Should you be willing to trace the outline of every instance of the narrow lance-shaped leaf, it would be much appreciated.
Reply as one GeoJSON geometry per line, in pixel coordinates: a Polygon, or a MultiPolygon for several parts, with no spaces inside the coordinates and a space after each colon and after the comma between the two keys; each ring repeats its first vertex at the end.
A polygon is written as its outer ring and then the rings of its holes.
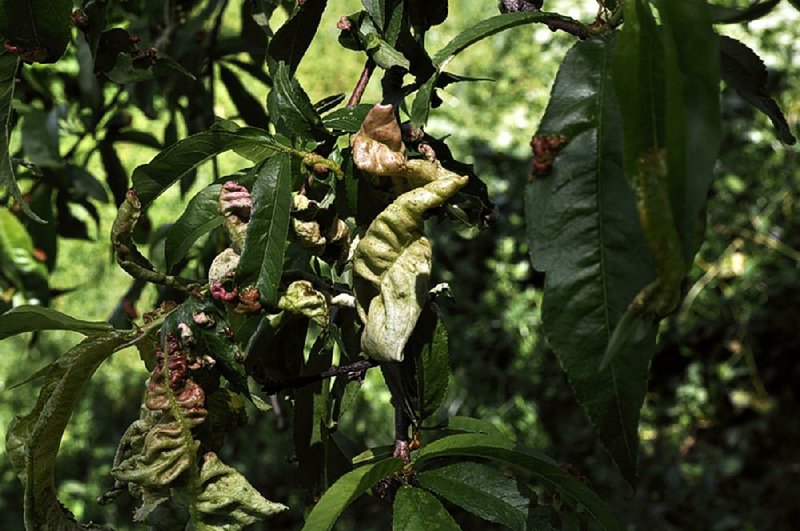
{"type": "Polygon", "coordinates": [[[621,526],[611,510],[598,495],[578,479],[564,471],[558,464],[548,457],[538,452],[518,445],[512,441],[495,436],[480,434],[459,434],[440,439],[422,447],[412,458],[412,466],[419,467],[436,458],[463,456],[491,459],[532,474],[548,487],[559,489],[562,499],[573,505],[581,504],[603,530],[622,530],[621,526]]]}
{"type": "Polygon", "coordinates": [[[237,283],[241,286],[255,285],[259,290],[262,298],[269,303],[275,305],[278,300],[278,286],[283,270],[283,261],[290,218],[292,165],[290,156],[286,154],[279,154],[264,162],[257,172],[253,190],[253,207],[243,251],[237,270],[237,283]]]}
{"type": "Polygon", "coordinates": [[[665,62],[666,114],[665,129],[667,168],[671,203],[678,236],[682,243],[686,263],[691,264],[702,240],[698,241],[698,226],[704,226],[703,216],[708,192],[713,180],[713,172],[722,139],[722,130],[719,86],[720,82],[719,40],[712,27],[708,4],[705,0],[686,0],[679,2],[659,0],[657,4],[665,34],[665,62]]]}
{"type": "Polygon", "coordinates": [[[273,82],[273,89],[269,95],[271,113],[281,122],[285,125],[287,134],[302,137],[310,136],[317,140],[323,140],[329,137],[329,133],[324,129],[323,122],[306,93],[299,84],[291,75],[289,70],[285,64],[280,62],[275,70],[273,82]]]}
{"type": "Polygon", "coordinates": [[[223,216],[219,210],[219,200],[222,184],[212,184],[197,193],[190,201],[183,213],[167,231],[165,242],[165,255],[167,272],[177,263],[184,258],[193,244],[200,237],[223,223],[223,216]]]}
{"type": "Polygon", "coordinates": [[[416,477],[420,486],[436,493],[449,501],[490,522],[500,523],[513,530],[525,530],[530,499],[521,493],[517,481],[493,468],[482,464],[470,462],[462,462],[419,473],[416,477]]]}
{"type": "Polygon", "coordinates": [[[0,341],[18,333],[48,330],[67,330],[82,333],[86,335],[96,334],[112,330],[112,326],[105,322],[92,322],[79,320],[50,308],[38,306],[24,305],[10,309],[0,316],[0,341]]]}
{"type": "Polygon", "coordinates": [[[418,420],[423,420],[433,415],[442,403],[446,393],[449,381],[449,347],[447,331],[443,321],[437,319],[434,326],[429,326],[433,331],[422,346],[418,356],[415,360],[417,392],[419,403],[418,420]]]}
{"type": "Polygon", "coordinates": [[[133,333],[108,332],[108,333],[87,338],[52,365],[33,411],[27,416],[15,418],[10,425],[6,437],[6,448],[14,468],[25,488],[24,510],[26,529],[83,529],[62,506],[57,499],[54,472],[54,466],[61,439],[70,417],[92,375],[103,361],[133,338],[133,333]]]}
{"type": "Polygon", "coordinates": [[[184,175],[194,170],[201,164],[217,154],[234,149],[246,149],[252,154],[254,149],[261,149],[262,159],[282,147],[265,131],[253,127],[234,130],[213,129],[190,136],[168,147],[154,158],[150,163],[137,167],[133,174],[133,187],[136,191],[143,208],[148,205],[184,175]]]}
{"type": "Polygon", "coordinates": [[[768,74],[767,68],[757,54],[741,42],[726,36],[720,36],[720,58],[721,74],[726,83],[735,89],[742,98],[769,117],[776,131],[778,137],[784,144],[793,145],[796,140],[784,115],[776,102],[767,90],[768,74]]]}
{"type": "Polygon", "coordinates": [[[266,128],[269,123],[269,119],[263,106],[245,87],[238,76],[234,72],[222,65],[219,65],[220,73],[220,77],[228,92],[234,105],[238,111],[241,119],[250,126],[266,128]]]}
{"type": "Polygon", "coordinates": [[[316,33],[320,24],[323,13],[327,5],[327,0],[306,0],[299,8],[295,15],[280,28],[272,39],[268,49],[268,60],[272,66],[282,61],[286,64],[290,75],[294,74],[316,33]]]}
{"type": "Polygon", "coordinates": [[[314,507],[306,520],[303,531],[326,531],[330,530],[343,511],[355,500],[370,489],[380,480],[400,471],[404,465],[403,461],[398,458],[391,458],[362,466],[344,475],[322,495],[319,501],[314,507]]]}
{"type": "Polygon", "coordinates": [[[714,23],[726,24],[747,22],[761,18],[771,12],[780,2],[780,0],[766,0],[752,2],[749,6],[742,8],[736,8],[713,4],[709,4],[710,12],[714,23]]]}
{"type": "Polygon", "coordinates": [[[33,212],[23,197],[16,180],[9,150],[11,120],[12,118],[15,83],[18,66],[20,62],[18,58],[8,53],[0,53],[0,123],[0,161],[0,186],[6,187],[16,202],[27,216],[40,223],[46,223],[33,212]]]}
{"type": "Polygon", "coordinates": [[[542,314],[545,334],[568,377],[578,400],[597,429],[601,439],[629,482],[635,482],[638,450],[638,421],[646,385],[649,361],[654,348],[655,327],[651,326],[646,338],[598,372],[604,351],[616,324],[636,293],[656,277],[651,257],[639,224],[634,191],[623,172],[622,135],[621,120],[610,77],[614,42],[611,36],[579,42],[567,54],[558,73],[547,109],[536,137],[543,140],[558,139],[561,150],[542,154],[535,164],[542,169],[526,187],[525,200],[527,230],[532,261],[535,268],[546,273],[542,314]]]}
{"type": "Polygon", "coordinates": [[[407,485],[403,485],[396,493],[393,508],[393,531],[413,531],[425,529],[440,531],[459,531],[460,527],[442,505],[437,498],[424,490],[407,485]]]}

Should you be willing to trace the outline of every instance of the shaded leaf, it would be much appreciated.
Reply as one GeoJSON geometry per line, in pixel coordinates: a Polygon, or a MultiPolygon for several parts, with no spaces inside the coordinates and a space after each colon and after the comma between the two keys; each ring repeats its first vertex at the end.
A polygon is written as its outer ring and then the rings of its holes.
{"type": "Polygon", "coordinates": [[[459,456],[465,456],[491,459],[532,474],[547,486],[558,489],[564,499],[574,505],[578,503],[582,504],[595,521],[605,530],[621,530],[622,528],[610,508],[590,489],[579,480],[561,469],[556,462],[541,453],[517,445],[509,440],[493,436],[480,434],[461,434],[445,437],[422,447],[412,458],[412,464],[416,467],[424,464],[435,458],[459,456]]]}
{"type": "Polygon", "coordinates": [[[0,11],[0,34],[11,45],[19,49],[19,55],[27,62],[54,63],[61,57],[70,41],[71,31],[71,15],[73,4],[72,0],[5,0],[0,11]]]}
{"type": "Polygon", "coordinates": [[[270,43],[268,50],[268,57],[276,63],[285,62],[289,76],[293,75],[315,35],[320,24],[322,15],[327,5],[327,0],[306,0],[300,7],[293,17],[286,22],[276,33],[270,43]]]}
{"type": "Polygon", "coordinates": [[[64,164],[59,152],[60,136],[58,122],[60,113],[57,107],[48,111],[35,109],[25,114],[21,127],[22,137],[26,158],[40,168],[54,168],[64,164]]]}
{"type": "Polygon", "coordinates": [[[35,214],[23,198],[15,176],[9,150],[9,144],[11,132],[15,83],[19,61],[17,57],[7,53],[0,53],[0,123],[0,161],[0,186],[6,187],[16,202],[28,217],[40,223],[46,222],[35,214]]]}
{"type": "Polygon", "coordinates": [[[252,192],[253,200],[253,207],[244,247],[237,271],[237,283],[241,286],[255,285],[259,290],[262,298],[272,305],[278,304],[278,286],[283,270],[283,260],[288,232],[291,201],[291,189],[292,167],[290,156],[285,154],[279,154],[264,162],[256,172],[256,178],[252,192]]]}
{"type": "MultiPolygon", "coordinates": [[[[419,422],[434,414],[443,402],[449,382],[449,348],[447,331],[443,322],[433,313],[434,323],[425,323],[431,332],[421,345],[415,361],[415,378],[418,401],[418,408],[416,412],[419,422]]],[[[409,350],[415,350],[415,333],[410,340],[409,350]]]]}
{"type": "Polygon", "coordinates": [[[229,69],[219,64],[220,72],[220,77],[234,104],[239,113],[240,118],[249,125],[256,127],[260,127],[267,128],[269,120],[262,104],[246,89],[237,75],[229,69]]]}
{"type": "Polygon", "coordinates": [[[0,341],[7,338],[20,333],[47,330],[67,330],[90,335],[112,331],[112,326],[105,322],[92,322],[79,320],[50,308],[38,306],[23,305],[11,309],[0,316],[0,341]]]}
{"type": "Polygon", "coordinates": [[[479,463],[462,462],[423,472],[416,476],[419,485],[431,491],[487,521],[500,523],[513,530],[525,530],[530,499],[521,494],[517,481],[513,478],[505,475],[493,468],[479,463]]]}
{"type": "Polygon", "coordinates": [[[456,531],[461,529],[442,505],[434,496],[424,490],[405,485],[396,492],[393,508],[393,531],[415,531],[424,529],[434,531],[456,531]]]}
{"type": "Polygon", "coordinates": [[[568,377],[578,400],[597,429],[599,436],[629,482],[635,481],[638,451],[638,419],[644,397],[649,361],[654,349],[655,327],[644,341],[618,357],[603,371],[597,370],[616,324],[636,293],[655,278],[654,266],[638,220],[634,190],[624,175],[621,120],[610,78],[613,40],[595,39],[577,43],[566,56],[557,75],[549,103],[537,135],[563,135],[568,143],[557,153],[550,175],[536,177],[526,188],[525,207],[529,247],[534,268],[546,273],[542,314],[545,334],[568,377]]]}
{"type": "Polygon", "coordinates": [[[369,490],[379,481],[401,470],[404,464],[400,458],[390,458],[385,460],[362,466],[344,475],[322,495],[318,503],[314,506],[305,523],[302,531],[327,531],[331,529],[338,518],[347,507],[361,495],[369,490]]]}
{"type": "Polygon", "coordinates": [[[754,51],[739,41],[726,36],[720,36],[720,62],[722,79],[737,91],[742,98],[769,117],[776,130],[778,138],[785,144],[792,145],[796,142],[784,115],[776,102],[767,91],[768,71],[763,62],[754,51]]]}
{"type": "Polygon", "coordinates": [[[779,4],[780,0],[766,0],[752,2],[749,6],[742,8],[737,8],[718,5],[711,3],[709,5],[711,15],[713,23],[719,23],[724,24],[748,22],[762,17],[768,14],[779,4]]]}

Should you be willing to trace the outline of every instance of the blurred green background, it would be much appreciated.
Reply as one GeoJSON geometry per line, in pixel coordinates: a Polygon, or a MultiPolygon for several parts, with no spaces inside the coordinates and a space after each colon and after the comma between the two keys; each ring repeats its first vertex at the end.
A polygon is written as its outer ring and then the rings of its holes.
{"type": "MultiPolygon", "coordinates": [[[[429,226],[434,241],[436,281],[449,282],[455,299],[445,317],[451,340],[453,379],[441,416],[468,415],[488,419],[509,435],[576,468],[611,505],[630,529],[673,530],[796,529],[800,516],[800,425],[797,420],[800,397],[800,208],[795,191],[800,183],[798,150],[778,144],[767,121],[726,88],[723,94],[726,136],[709,209],[707,240],[696,262],[686,303],[663,326],[641,424],[641,483],[631,493],[599,444],[540,332],[539,310],[541,277],[529,267],[523,221],[522,191],[529,171],[529,142],[544,109],[556,69],[573,38],[530,25],[505,32],[470,49],[449,65],[451,72],[496,80],[452,85],[443,96],[444,104],[433,112],[428,132],[447,138],[457,158],[475,164],[477,172],[487,182],[500,214],[497,224],[479,235],[448,226],[429,226]]],[[[118,439],[137,414],[146,373],[135,352],[123,350],[102,366],[95,376],[63,439],[57,474],[60,498],[80,520],[107,523],[120,530],[137,528],[130,521],[134,501],[125,495],[113,506],[99,507],[94,500],[111,485],[109,471],[118,439]]],[[[268,529],[299,529],[307,494],[293,481],[291,430],[280,430],[273,414],[251,412],[251,425],[230,437],[222,460],[240,469],[267,498],[289,504],[293,510],[269,522],[268,529]]],[[[59,265],[50,280],[56,288],[76,288],[55,300],[56,309],[89,320],[106,320],[127,287],[129,278],[113,264],[107,237],[115,211],[104,204],[95,241],[61,240],[59,265]]],[[[786,1],[768,17],[750,25],[720,28],[758,51],[770,68],[772,88],[795,130],[800,116],[800,15],[786,1]]],[[[329,4],[320,32],[300,69],[299,79],[314,101],[335,93],[349,93],[362,68],[364,58],[337,45],[336,20],[359,9],[358,0],[338,0],[329,4]]],[[[36,396],[35,386],[5,389],[79,341],[75,334],[42,333],[32,347],[28,336],[0,342],[0,436],[13,416],[29,410],[36,396]]],[[[392,419],[388,393],[378,372],[373,372],[340,429],[363,447],[391,442],[392,419]]],[[[463,29],[497,12],[494,1],[450,0],[451,17],[428,36],[429,49],[436,50],[463,29]]],[[[22,530],[22,490],[0,448],[0,512],[4,531],[22,530]]],[[[388,529],[389,512],[383,502],[366,498],[349,509],[340,529],[388,529]]],[[[157,202],[150,213],[155,226],[172,221],[185,201],[174,188],[157,202]]],[[[547,8],[586,20],[593,18],[592,2],[550,0],[547,8]]],[[[121,154],[128,171],[152,158],[155,151],[132,145],[121,154]]],[[[225,118],[236,114],[222,86],[215,112],[225,118]]],[[[165,120],[134,116],[136,125],[163,132],[165,120]]],[[[491,529],[490,525],[454,511],[465,529],[491,529]]],[[[240,22],[232,1],[222,31],[236,32],[240,22]]],[[[224,173],[245,163],[230,154],[219,161],[224,173]]],[[[363,101],[379,99],[379,80],[373,79],[363,101]]],[[[137,309],[146,311],[156,295],[147,290],[137,309]]],[[[209,167],[201,169],[199,184],[211,179],[209,167]]]]}

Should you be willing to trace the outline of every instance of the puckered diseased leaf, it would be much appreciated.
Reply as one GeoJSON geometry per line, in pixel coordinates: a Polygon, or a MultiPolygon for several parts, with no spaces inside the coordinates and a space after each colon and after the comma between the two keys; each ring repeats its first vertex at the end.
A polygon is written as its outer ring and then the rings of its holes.
{"type": "Polygon", "coordinates": [[[247,480],[247,479],[233,468],[222,463],[216,454],[209,452],[204,455],[200,476],[200,494],[195,498],[191,528],[200,531],[215,531],[221,529],[232,531],[242,530],[247,526],[288,509],[285,505],[266,500],[247,480]]]}
{"type": "Polygon", "coordinates": [[[314,289],[313,285],[308,281],[302,280],[291,283],[288,287],[286,292],[280,299],[278,303],[279,308],[303,315],[314,321],[322,327],[327,328],[330,323],[330,304],[326,296],[321,292],[314,289]]]}
{"type": "Polygon", "coordinates": [[[407,160],[399,129],[391,106],[378,104],[367,116],[359,133],[353,139],[353,160],[360,170],[374,176],[387,176],[395,179],[395,188],[400,190],[417,187],[402,194],[374,219],[354,253],[355,290],[357,309],[365,327],[362,337],[362,349],[369,355],[380,360],[403,361],[403,350],[426,303],[431,264],[431,248],[421,226],[423,216],[427,210],[441,205],[467,183],[468,177],[458,175],[433,162],[425,160],[407,160]]]}
{"type": "Polygon", "coordinates": [[[54,474],[54,467],[61,439],[70,417],[92,375],[103,361],[133,338],[133,333],[109,332],[87,338],[51,365],[43,374],[47,378],[40,392],[36,405],[28,415],[15,418],[9,426],[6,438],[6,448],[14,469],[25,488],[24,512],[27,529],[83,529],[63,507],[57,498],[54,474]]]}

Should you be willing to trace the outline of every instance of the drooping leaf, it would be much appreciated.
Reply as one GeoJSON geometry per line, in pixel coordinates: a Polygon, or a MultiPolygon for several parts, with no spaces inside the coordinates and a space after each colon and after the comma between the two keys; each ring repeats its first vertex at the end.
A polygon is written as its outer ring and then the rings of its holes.
{"type": "Polygon", "coordinates": [[[9,150],[9,144],[11,132],[10,128],[12,119],[15,83],[18,67],[20,62],[18,58],[8,53],[0,53],[0,186],[6,187],[16,202],[27,216],[39,223],[46,223],[33,212],[23,197],[16,180],[9,150]]]}
{"type": "Polygon", "coordinates": [[[263,106],[245,87],[239,78],[234,72],[220,64],[220,77],[239,113],[240,118],[247,124],[251,126],[265,128],[268,126],[269,120],[263,106]]]}
{"type": "Polygon", "coordinates": [[[516,480],[486,465],[470,462],[462,462],[423,472],[416,476],[418,482],[421,487],[432,491],[451,502],[488,521],[502,524],[513,530],[525,531],[530,499],[522,494],[516,480]]]}
{"type": "Polygon", "coordinates": [[[18,333],[46,330],[67,330],[90,335],[112,331],[112,326],[105,322],[92,322],[79,320],[50,308],[38,306],[24,305],[10,309],[0,316],[0,341],[18,333]]]}
{"type": "Polygon", "coordinates": [[[327,0],[305,0],[293,17],[282,26],[271,40],[268,50],[268,57],[276,64],[284,61],[290,77],[294,74],[301,60],[311,43],[321,22],[321,18],[327,4],[327,0]]]}
{"type": "Polygon", "coordinates": [[[769,117],[776,131],[778,138],[787,145],[793,145],[796,140],[780,108],[767,90],[768,73],[765,65],[755,52],[741,42],[726,36],[720,36],[720,62],[722,79],[737,91],[742,98],[769,117]]]}
{"type": "Polygon", "coordinates": [[[578,479],[564,471],[550,458],[536,451],[520,446],[509,440],[495,436],[480,434],[460,434],[445,437],[422,447],[412,458],[412,464],[416,467],[423,465],[436,458],[444,457],[463,456],[483,458],[494,460],[534,475],[540,481],[549,487],[558,489],[564,500],[569,502],[574,506],[579,502],[604,530],[621,530],[622,528],[611,510],[600,497],[578,479]]]}
{"type": "Polygon", "coordinates": [[[194,498],[192,516],[190,527],[199,531],[215,531],[222,529],[233,531],[240,531],[250,525],[289,509],[285,505],[266,500],[237,470],[221,462],[215,453],[211,452],[204,455],[199,480],[201,492],[194,498]]]}
{"type": "Polygon", "coordinates": [[[752,2],[749,6],[742,8],[737,8],[718,5],[711,3],[709,5],[713,23],[726,24],[747,22],[761,18],[769,13],[779,4],[780,0],[764,0],[752,2]]]}
{"type": "Polygon", "coordinates": [[[184,258],[195,241],[203,235],[223,224],[223,216],[219,210],[219,201],[222,184],[212,184],[198,192],[190,201],[181,215],[167,231],[165,239],[165,253],[166,267],[168,271],[177,263],[184,258]]]}
{"type": "Polygon", "coordinates": [[[408,14],[411,24],[424,33],[431,27],[440,24],[445,21],[448,15],[448,0],[408,0],[407,3],[408,14]]]}
{"type": "MultiPolygon", "coordinates": [[[[428,322],[426,327],[421,323],[417,325],[430,329],[430,332],[419,347],[419,351],[415,360],[415,372],[416,392],[418,399],[417,420],[421,421],[433,415],[442,403],[446,393],[449,381],[449,348],[447,331],[443,322],[436,317],[434,312],[435,325],[428,322]]],[[[415,333],[410,340],[409,349],[415,349],[415,333]]]]}
{"type": "Polygon", "coordinates": [[[306,93],[295,79],[291,77],[289,70],[284,63],[279,63],[274,73],[273,88],[269,95],[271,112],[284,124],[290,135],[298,136],[302,138],[311,137],[321,141],[329,136],[320,117],[306,93]]]}
{"type": "Polygon", "coordinates": [[[674,219],[687,265],[692,262],[701,242],[697,241],[697,227],[703,224],[700,219],[704,212],[708,192],[713,180],[713,172],[722,139],[721,113],[719,88],[720,76],[719,40],[713,29],[707,2],[703,0],[687,0],[680,2],[659,0],[656,4],[663,24],[665,40],[665,82],[666,98],[665,143],[670,197],[674,219]]]}
{"type": "Polygon", "coordinates": [[[131,340],[135,335],[131,332],[122,333],[113,331],[87,338],[51,365],[35,406],[30,414],[16,418],[10,423],[6,438],[6,448],[15,470],[25,487],[25,500],[24,509],[26,529],[82,529],[57,500],[54,473],[54,466],[61,439],[70,417],[92,375],[103,361],[131,340]]]}
{"type": "Polygon", "coordinates": [[[458,35],[432,56],[433,63],[441,70],[454,56],[483,39],[508,29],[521,25],[538,22],[546,22],[553,18],[554,14],[539,12],[515,12],[495,16],[481,21],[458,35]]]}
{"type": "Polygon", "coordinates": [[[556,154],[550,175],[536,176],[526,187],[526,221],[531,258],[535,268],[546,273],[542,314],[545,334],[566,373],[578,399],[628,481],[635,481],[637,464],[639,411],[643,402],[649,363],[654,347],[655,327],[644,341],[617,358],[604,371],[598,371],[604,351],[616,324],[636,293],[656,277],[651,257],[639,224],[634,191],[623,171],[622,126],[611,80],[613,40],[606,38],[580,42],[573,47],[563,61],[537,135],[562,135],[567,144],[556,154]]]}
{"type": "Polygon", "coordinates": [[[403,461],[397,457],[384,460],[362,466],[344,475],[322,495],[319,501],[314,507],[306,520],[303,531],[326,531],[330,530],[343,511],[361,495],[369,490],[379,481],[401,470],[404,465],[403,461]]]}
{"type": "Polygon", "coordinates": [[[414,531],[418,530],[457,531],[461,529],[452,517],[445,509],[437,498],[424,490],[407,485],[403,485],[396,493],[393,508],[393,531],[414,531]]]}
{"type": "Polygon", "coordinates": [[[27,62],[54,63],[61,57],[70,41],[71,31],[71,15],[73,4],[72,0],[5,0],[0,8],[0,35],[12,46],[17,49],[21,58],[27,62]]]}
{"type": "Polygon", "coordinates": [[[38,167],[43,168],[50,168],[62,166],[63,162],[59,152],[59,144],[60,138],[58,121],[61,115],[57,107],[48,111],[35,109],[25,114],[21,128],[23,144],[26,158],[38,167]]]}
{"type": "Polygon", "coordinates": [[[273,153],[278,146],[275,140],[265,131],[254,128],[244,128],[233,130],[217,128],[190,136],[168,147],[160,153],[149,163],[137,167],[133,174],[133,187],[136,191],[143,208],[153,201],[170,186],[179,180],[184,175],[194,170],[201,164],[217,154],[234,149],[249,149],[252,156],[257,149],[263,158],[273,153]]]}
{"type": "Polygon", "coordinates": [[[275,305],[278,300],[278,286],[283,270],[283,261],[290,216],[292,167],[290,155],[278,154],[263,163],[257,171],[255,183],[252,191],[253,207],[245,244],[237,270],[237,283],[241,286],[255,285],[259,290],[262,298],[269,303],[275,305]]]}
{"type": "Polygon", "coordinates": [[[423,128],[427,122],[430,109],[430,104],[438,79],[438,74],[434,74],[429,80],[424,83],[417,93],[413,102],[411,112],[411,124],[417,128],[423,128]]]}

